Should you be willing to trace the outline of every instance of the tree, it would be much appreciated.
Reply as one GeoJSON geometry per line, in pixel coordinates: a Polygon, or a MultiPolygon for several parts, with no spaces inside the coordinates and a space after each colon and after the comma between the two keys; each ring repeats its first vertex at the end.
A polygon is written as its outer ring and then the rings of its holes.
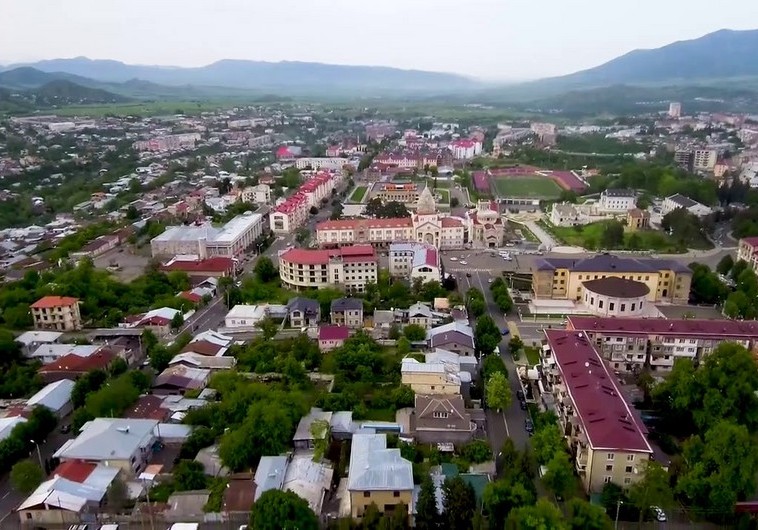
{"type": "Polygon", "coordinates": [[[10,476],[11,484],[15,490],[24,495],[29,495],[41,484],[45,477],[44,471],[40,468],[38,464],[30,460],[22,460],[13,465],[10,476]]]}
{"type": "Polygon", "coordinates": [[[497,372],[504,374],[507,378],[507,369],[501,356],[495,355],[488,355],[484,357],[481,370],[482,376],[482,380],[487,381],[491,375],[497,372]]]}
{"type": "Polygon", "coordinates": [[[566,530],[567,527],[563,519],[563,515],[557,507],[546,499],[539,499],[535,505],[521,507],[511,511],[506,521],[506,530],[566,530]]]}
{"type": "Polygon", "coordinates": [[[565,497],[571,489],[574,479],[574,470],[567,453],[563,451],[556,451],[546,466],[547,469],[542,478],[544,485],[558,497],[565,497]]]}
{"type": "Polygon", "coordinates": [[[161,372],[167,368],[174,355],[170,352],[162,345],[158,345],[152,349],[149,354],[150,366],[158,372],[161,372]]]}
{"type": "Polygon", "coordinates": [[[415,528],[418,530],[438,530],[440,523],[440,515],[438,511],[435,491],[435,487],[430,474],[426,473],[421,483],[421,487],[416,508],[417,512],[415,518],[415,528]]]}
{"type": "Polygon", "coordinates": [[[276,489],[272,489],[263,493],[253,506],[250,516],[250,530],[319,530],[319,523],[317,516],[310,508],[307,501],[290,491],[283,491],[276,489]]]}
{"type": "Polygon", "coordinates": [[[260,256],[258,259],[254,268],[254,273],[256,277],[260,282],[267,283],[279,277],[279,274],[277,269],[270,258],[266,256],[260,256]]]}
{"type": "Polygon", "coordinates": [[[307,228],[301,227],[296,230],[295,240],[300,244],[305,244],[310,238],[311,233],[307,228]]]}
{"type": "Polygon", "coordinates": [[[332,213],[330,217],[331,220],[338,220],[342,218],[344,210],[343,204],[339,202],[333,206],[332,213]]]}
{"type": "Polygon", "coordinates": [[[206,486],[206,477],[204,471],[203,465],[199,462],[192,460],[181,460],[174,468],[173,473],[174,481],[178,491],[184,491],[204,489],[206,486]]]}
{"type": "Polygon", "coordinates": [[[462,457],[471,463],[478,464],[491,460],[493,455],[488,442],[484,440],[475,440],[463,446],[460,452],[462,457]]]}
{"type": "Polygon", "coordinates": [[[409,340],[405,337],[401,337],[401,338],[397,340],[396,347],[397,353],[400,355],[407,355],[411,350],[412,345],[409,340]]]}
{"type": "Polygon", "coordinates": [[[567,524],[568,530],[610,530],[613,526],[612,522],[602,506],[594,505],[580,498],[572,498],[567,503],[567,524]]]}
{"type": "Polygon", "coordinates": [[[379,526],[380,530],[407,530],[409,527],[408,507],[405,503],[401,502],[396,505],[392,511],[385,513],[379,526]]]}
{"type": "Polygon", "coordinates": [[[279,331],[279,327],[271,317],[267,316],[262,319],[256,323],[256,327],[260,330],[263,338],[266,341],[273,339],[279,331]]]}
{"type": "Polygon", "coordinates": [[[619,247],[623,244],[624,236],[624,228],[621,222],[613,220],[614,221],[608,221],[605,226],[601,238],[601,244],[604,248],[611,249],[619,247]]]}
{"type": "Polygon", "coordinates": [[[378,530],[383,518],[379,509],[375,502],[373,502],[368,505],[364,511],[361,523],[361,530],[378,530]]]}
{"type": "Polygon", "coordinates": [[[172,317],[170,324],[171,329],[174,330],[178,330],[183,326],[184,322],[184,317],[180,310],[172,317]]]}
{"type": "Polygon", "coordinates": [[[641,467],[642,478],[633,484],[628,491],[628,497],[632,504],[640,511],[638,524],[642,524],[644,517],[650,506],[655,505],[665,508],[673,504],[673,493],[669,484],[669,477],[667,471],[658,463],[649,459],[647,462],[639,464],[641,467]]]}
{"type": "Polygon", "coordinates": [[[493,352],[500,342],[501,338],[501,332],[490,315],[482,315],[477,318],[474,333],[474,339],[477,351],[480,356],[489,354],[493,352]]]}
{"type": "Polygon", "coordinates": [[[563,436],[560,428],[556,423],[552,423],[536,429],[531,441],[538,464],[544,465],[552,459],[556,452],[562,452],[565,446],[563,436]]]}
{"type": "Polygon", "coordinates": [[[106,492],[106,501],[108,506],[113,510],[120,511],[124,509],[128,502],[129,496],[128,487],[121,478],[116,477],[109,486],[106,492]]]}
{"type": "Polygon", "coordinates": [[[728,276],[735,264],[734,260],[730,254],[727,254],[720,260],[716,267],[717,272],[725,276],[728,276]]]}
{"type": "Polygon", "coordinates": [[[510,353],[515,357],[524,346],[524,344],[520,337],[514,335],[510,340],[508,345],[510,353]]]}
{"type": "Polygon", "coordinates": [[[476,499],[475,492],[472,486],[464,481],[460,476],[447,477],[442,485],[443,503],[442,521],[447,528],[459,530],[471,529],[474,512],[476,508],[476,499]]]}
{"type": "Polygon", "coordinates": [[[403,333],[404,335],[409,341],[414,342],[423,341],[426,337],[426,329],[422,326],[418,324],[409,324],[404,327],[403,333]]]}
{"type": "Polygon", "coordinates": [[[329,422],[325,420],[314,420],[310,427],[310,433],[313,438],[314,444],[313,462],[320,462],[326,453],[331,439],[331,431],[329,422]]]}
{"type": "Polygon", "coordinates": [[[487,405],[491,408],[497,409],[499,411],[507,409],[510,405],[512,399],[510,386],[507,377],[498,371],[490,376],[485,385],[485,397],[487,405]]]}
{"type": "Polygon", "coordinates": [[[450,202],[450,207],[453,208],[460,206],[460,202],[458,198],[456,197],[451,197],[450,202]]]}
{"type": "Polygon", "coordinates": [[[487,484],[483,492],[482,499],[483,509],[487,515],[490,524],[490,528],[502,528],[509,514],[513,509],[533,504],[535,500],[533,493],[526,488],[523,483],[514,479],[514,477],[507,477],[487,484]]]}

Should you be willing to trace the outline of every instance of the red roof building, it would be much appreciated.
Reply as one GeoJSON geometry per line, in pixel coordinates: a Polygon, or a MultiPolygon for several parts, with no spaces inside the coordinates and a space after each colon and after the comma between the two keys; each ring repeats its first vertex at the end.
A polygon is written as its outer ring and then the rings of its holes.
{"type": "Polygon", "coordinates": [[[33,303],[30,307],[33,309],[54,309],[52,308],[71,306],[78,303],[78,299],[73,297],[59,296],[46,296],[33,303]]]}
{"type": "Polygon", "coordinates": [[[101,349],[85,358],[74,354],[65,355],[54,362],[45,365],[40,368],[38,372],[42,378],[46,383],[50,383],[58,381],[62,379],[75,379],[83,375],[92,370],[100,369],[105,370],[117,356],[114,352],[106,348],[101,349]]]}
{"type": "Polygon", "coordinates": [[[186,272],[189,276],[208,278],[206,277],[212,277],[233,276],[235,269],[235,261],[231,258],[218,256],[205,259],[189,259],[175,258],[160,266],[160,270],[165,272],[178,271],[186,272]]]}
{"type": "Polygon", "coordinates": [[[342,288],[348,291],[362,291],[368,282],[376,282],[378,266],[378,259],[372,245],[353,245],[332,249],[307,249],[295,248],[282,252],[279,256],[279,272],[283,283],[296,289],[332,287],[342,288]]]}

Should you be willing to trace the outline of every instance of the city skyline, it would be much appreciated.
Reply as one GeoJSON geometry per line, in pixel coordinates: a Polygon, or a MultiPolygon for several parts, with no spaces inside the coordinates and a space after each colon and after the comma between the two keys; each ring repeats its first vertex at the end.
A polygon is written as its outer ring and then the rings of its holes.
{"type": "Polygon", "coordinates": [[[256,2],[218,0],[212,9],[199,0],[149,2],[145,0],[101,2],[81,0],[50,4],[41,0],[5,4],[5,15],[0,22],[0,64],[13,64],[48,59],[84,56],[94,59],[110,59],[132,64],[188,67],[205,65],[224,59],[267,61],[294,61],[391,67],[456,73],[485,80],[514,81],[562,75],[596,66],[635,49],[660,47],[675,41],[695,38],[720,29],[751,29],[750,21],[758,20],[758,4],[741,2],[740,10],[706,10],[705,0],[661,2],[642,0],[632,5],[609,5],[598,0],[582,0],[549,8],[524,1],[473,0],[464,4],[451,0],[402,2],[398,0],[362,5],[347,0],[313,1],[283,0],[263,7],[256,2]]]}

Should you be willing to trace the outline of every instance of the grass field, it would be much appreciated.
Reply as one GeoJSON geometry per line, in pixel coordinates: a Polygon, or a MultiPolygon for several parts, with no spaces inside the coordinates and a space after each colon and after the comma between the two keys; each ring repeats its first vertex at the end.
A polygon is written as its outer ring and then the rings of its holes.
{"type": "Polygon", "coordinates": [[[435,190],[434,191],[435,194],[439,194],[441,197],[441,203],[445,204],[449,204],[450,202],[449,191],[446,189],[441,189],[439,188],[435,190]]]}
{"type": "Polygon", "coordinates": [[[492,180],[496,191],[498,195],[503,197],[526,198],[555,199],[559,197],[562,190],[554,181],[548,178],[539,176],[516,176],[505,178],[495,178],[492,180]]]}
{"type": "Polygon", "coordinates": [[[349,200],[352,202],[360,203],[363,199],[367,191],[367,186],[357,186],[351,195],[349,200]]]}

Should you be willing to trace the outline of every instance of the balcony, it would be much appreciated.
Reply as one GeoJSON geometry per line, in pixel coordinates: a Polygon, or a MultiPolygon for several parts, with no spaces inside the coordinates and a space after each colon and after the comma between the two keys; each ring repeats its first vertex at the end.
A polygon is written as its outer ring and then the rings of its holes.
{"type": "Polygon", "coordinates": [[[577,454],[575,462],[577,473],[586,473],[586,470],[588,462],[588,452],[585,450],[580,450],[577,454]]]}

